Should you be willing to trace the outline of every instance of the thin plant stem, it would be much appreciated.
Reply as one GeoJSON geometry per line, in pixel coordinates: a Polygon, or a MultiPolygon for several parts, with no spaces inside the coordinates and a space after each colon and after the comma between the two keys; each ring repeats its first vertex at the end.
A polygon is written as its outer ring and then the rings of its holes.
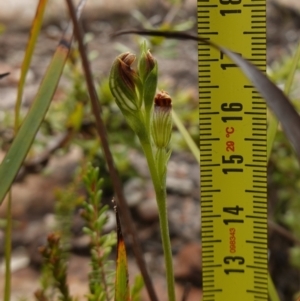
{"type": "Polygon", "coordinates": [[[175,292],[174,277],[171,246],[169,234],[168,219],[167,215],[166,196],[166,183],[164,178],[162,182],[159,178],[156,168],[155,160],[153,154],[153,150],[149,139],[140,139],[141,144],[149,167],[150,172],[156,195],[157,202],[159,214],[160,227],[162,243],[163,247],[166,272],[167,283],[168,295],[169,301],[175,301],[175,292]]]}

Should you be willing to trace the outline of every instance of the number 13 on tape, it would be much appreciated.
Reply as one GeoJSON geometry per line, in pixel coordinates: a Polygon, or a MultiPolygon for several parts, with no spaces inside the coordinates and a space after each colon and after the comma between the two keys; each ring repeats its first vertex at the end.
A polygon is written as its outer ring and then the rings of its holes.
{"type": "MultiPolygon", "coordinates": [[[[218,51],[209,47],[204,43],[198,42],[200,150],[201,212],[203,284],[203,301],[254,301],[268,300],[267,239],[267,174],[266,107],[265,102],[255,88],[234,63],[218,51]]],[[[265,71],[266,63],[266,0],[198,0],[198,33],[201,37],[231,49],[257,66],[260,70],[265,71]]]]}

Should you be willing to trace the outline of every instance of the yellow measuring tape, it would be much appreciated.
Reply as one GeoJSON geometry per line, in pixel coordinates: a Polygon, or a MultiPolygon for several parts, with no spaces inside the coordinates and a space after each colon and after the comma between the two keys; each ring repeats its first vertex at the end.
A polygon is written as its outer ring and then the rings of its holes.
{"type": "MultiPolygon", "coordinates": [[[[200,42],[198,48],[199,74],[199,100],[201,195],[202,249],[203,283],[203,301],[255,301],[268,300],[267,208],[267,174],[266,107],[265,102],[249,81],[234,63],[218,51],[200,42]]],[[[198,0],[198,32],[200,36],[235,51],[264,71],[266,66],[266,0],[198,0]]]]}

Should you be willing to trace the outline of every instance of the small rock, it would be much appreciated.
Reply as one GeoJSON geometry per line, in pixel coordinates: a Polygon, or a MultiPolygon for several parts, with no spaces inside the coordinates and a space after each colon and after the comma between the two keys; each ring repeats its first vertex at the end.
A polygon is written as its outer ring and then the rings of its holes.
{"type": "Polygon", "coordinates": [[[103,228],[103,232],[107,233],[111,232],[111,231],[116,229],[116,217],[115,213],[111,210],[108,210],[106,213],[108,218],[106,223],[103,228]]]}
{"type": "MultiPolygon", "coordinates": [[[[37,218],[41,215],[53,210],[54,204],[54,185],[53,180],[42,177],[38,175],[28,175],[23,183],[17,183],[13,184],[12,189],[12,214],[13,218],[22,221],[26,220],[30,217],[33,218],[37,218]]],[[[0,208],[0,218],[6,216],[7,197],[0,208]]]]}
{"type": "Polygon", "coordinates": [[[270,2],[273,2],[286,7],[294,10],[300,12],[300,4],[299,0],[274,0],[270,2]]]}
{"type": "Polygon", "coordinates": [[[133,207],[137,205],[143,200],[145,196],[144,191],[144,182],[139,178],[133,178],[126,182],[124,186],[124,194],[125,196],[129,207],[133,207]]]}
{"type": "Polygon", "coordinates": [[[128,158],[130,162],[134,168],[141,177],[148,178],[150,177],[150,175],[146,160],[144,156],[139,152],[135,150],[130,150],[129,155],[128,153],[128,158]]]}
{"type": "Polygon", "coordinates": [[[186,177],[188,176],[189,166],[188,164],[181,162],[180,163],[172,159],[171,159],[169,163],[168,164],[168,175],[173,176],[179,177],[181,178],[186,177]]]}
{"type": "Polygon", "coordinates": [[[47,230],[47,232],[51,232],[55,230],[53,229],[56,229],[57,225],[57,220],[54,213],[49,213],[45,214],[45,215],[43,219],[44,224],[47,230]]]}
{"type": "Polygon", "coordinates": [[[172,192],[184,195],[188,195],[192,193],[194,188],[194,184],[193,181],[190,176],[191,165],[184,162],[177,162],[176,157],[178,156],[174,155],[174,159],[170,160],[167,170],[167,182],[166,180],[167,189],[172,192]]]}
{"type": "MultiPolygon", "coordinates": [[[[11,266],[11,272],[14,272],[24,268],[28,266],[30,261],[28,254],[24,248],[18,248],[12,252],[11,259],[10,268],[11,266]]],[[[5,262],[3,261],[0,265],[0,273],[3,274],[5,273],[5,262]]]]}
{"type": "Polygon", "coordinates": [[[153,222],[157,220],[158,218],[158,210],[156,200],[155,198],[149,198],[140,203],[137,207],[137,211],[141,219],[146,222],[153,222]]]}
{"type": "Polygon", "coordinates": [[[5,111],[14,107],[14,104],[16,100],[17,95],[17,91],[16,88],[8,87],[1,87],[1,95],[0,110],[1,110],[5,111]]]}
{"type": "Polygon", "coordinates": [[[178,237],[184,238],[186,240],[197,240],[197,238],[200,238],[200,209],[199,202],[189,197],[169,196],[167,201],[170,232],[178,237]]]}
{"type": "Polygon", "coordinates": [[[182,248],[182,249],[177,255],[175,259],[174,274],[177,281],[183,282],[187,282],[191,283],[195,286],[200,287],[202,286],[202,267],[201,260],[202,252],[201,245],[197,243],[191,243],[182,248]]]}
{"type": "Polygon", "coordinates": [[[89,249],[91,241],[91,237],[89,235],[85,234],[83,235],[82,235],[73,239],[72,240],[72,249],[77,251],[82,251],[88,249],[89,249]]]}
{"type": "Polygon", "coordinates": [[[168,190],[174,193],[177,193],[183,195],[188,195],[192,193],[193,191],[194,186],[192,181],[190,179],[186,178],[186,179],[170,177],[167,177],[166,183],[167,189],[168,190]]]}
{"type": "MultiPolygon", "coordinates": [[[[11,69],[10,74],[5,78],[8,84],[12,85],[17,86],[20,80],[21,73],[21,69],[20,67],[16,68],[18,67],[11,69]]],[[[33,71],[30,69],[27,71],[25,83],[28,85],[28,84],[32,84],[34,81],[35,76],[34,75],[33,71]]]]}
{"type": "Polygon", "coordinates": [[[49,174],[59,183],[67,184],[73,179],[74,173],[79,165],[79,163],[83,156],[83,151],[80,147],[74,146],[72,146],[66,154],[61,156],[52,156],[46,168],[45,173],[49,174]]]}

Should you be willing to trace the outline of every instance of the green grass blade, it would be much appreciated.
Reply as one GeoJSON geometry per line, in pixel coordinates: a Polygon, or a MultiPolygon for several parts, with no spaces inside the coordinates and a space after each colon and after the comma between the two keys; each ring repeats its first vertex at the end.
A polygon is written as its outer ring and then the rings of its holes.
{"type": "Polygon", "coordinates": [[[66,40],[62,40],[57,48],[57,49],[47,70],[33,104],[22,124],[12,144],[0,166],[0,177],[1,181],[0,190],[0,205],[2,204],[3,200],[17,173],[30,147],[47,111],[57,86],[66,60],[69,52],[69,44],[66,40]]]}
{"type": "Polygon", "coordinates": [[[11,243],[12,235],[12,202],[11,191],[8,196],[7,210],[6,216],[6,220],[5,241],[5,280],[4,297],[3,301],[10,301],[11,293],[11,255],[12,247],[11,243]]]}
{"type": "Polygon", "coordinates": [[[117,247],[117,263],[115,281],[115,301],[130,301],[130,295],[128,275],[127,261],[126,250],[124,241],[121,229],[121,226],[117,209],[117,208],[116,204],[114,208],[116,213],[117,227],[117,240],[118,238],[117,247]]]}
{"type": "Polygon", "coordinates": [[[268,121],[267,140],[267,161],[269,161],[270,156],[275,138],[277,131],[278,125],[278,121],[276,117],[274,116],[272,112],[268,111],[269,117],[268,116],[268,121]]]}
{"type": "MultiPolygon", "coordinates": [[[[22,96],[24,88],[26,77],[30,64],[33,53],[35,46],[41,27],[43,19],[45,8],[48,0],[40,0],[36,10],[36,14],[31,27],[30,37],[28,43],[23,62],[21,69],[21,73],[19,82],[18,86],[17,97],[15,108],[15,133],[17,133],[20,123],[20,111],[22,96]]],[[[8,197],[7,212],[6,216],[7,222],[5,234],[5,282],[4,297],[4,301],[9,301],[11,294],[11,250],[12,246],[11,244],[12,226],[11,205],[12,201],[10,192],[8,197]]]]}
{"type": "Polygon", "coordinates": [[[41,27],[43,19],[45,8],[48,0],[40,0],[37,8],[35,17],[33,20],[31,28],[30,35],[27,46],[24,58],[21,69],[21,73],[19,82],[18,87],[17,98],[15,108],[15,130],[16,132],[20,124],[20,114],[21,102],[25,83],[26,77],[28,71],[35,46],[41,27]]]}
{"type": "MultiPolygon", "coordinates": [[[[269,159],[274,141],[277,131],[278,125],[278,121],[276,117],[270,112],[269,119],[267,137],[267,159],[269,159]]],[[[300,43],[299,43],[293,59],[291,67],[284,89],[285,94],[288,95],[291,89],[297,68],[298,63],[300,59],[300,43]]]]}
{"type": "Polygon", "coordinates": [[[200,164],[200,153],[199,149],[192,139],[190,135],[182,123],[180,119],[177,115],[173,109],[172,111],[172,115],[174,123],[183,137],[186,143],[199,164],[200,164]]]}

